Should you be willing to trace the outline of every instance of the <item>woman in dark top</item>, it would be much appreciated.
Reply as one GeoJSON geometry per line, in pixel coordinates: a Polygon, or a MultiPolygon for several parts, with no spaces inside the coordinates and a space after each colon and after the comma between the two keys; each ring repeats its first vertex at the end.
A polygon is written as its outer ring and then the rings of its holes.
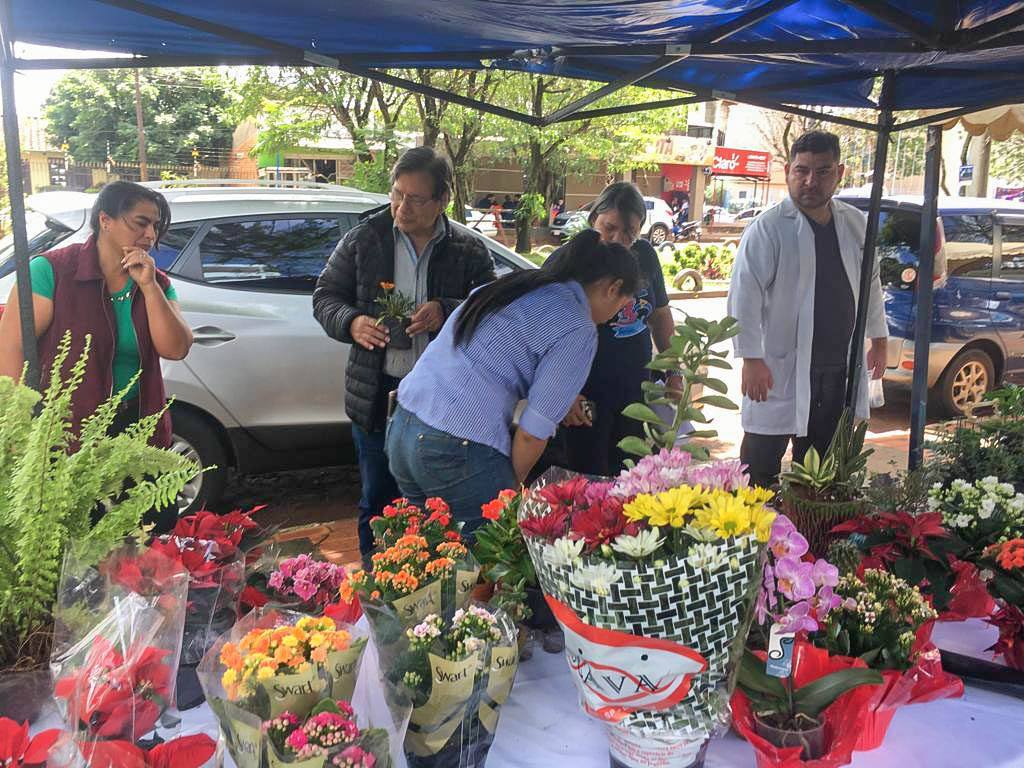
{"type": "MultiPolygon", "coordinates": [[[[589,222],[605,242],[615,242],[630,248],[637,257],[646,286],[638,290],[634,302],[598,328],[598,347],[587,382],[564,422],[568,466],[575,471],[600,475],[612,475],[620,470],[626,457],[616,446],[626,436],[643,434],[640,423],[621,415],[627,404],[641,400],[641,382],[651,379],[651,372],[644,367],[652,360],[654,346],[661,352],[671,343],[674,327],[659,259],[653,247],[639,236],[646,218],[646,206],[639,189],[631,183],[617,182],[605,188],[590,211],[589,222]]],[[[676,374],[667,380],[668,386],[679,389],[681,382],[676,374]]]]}

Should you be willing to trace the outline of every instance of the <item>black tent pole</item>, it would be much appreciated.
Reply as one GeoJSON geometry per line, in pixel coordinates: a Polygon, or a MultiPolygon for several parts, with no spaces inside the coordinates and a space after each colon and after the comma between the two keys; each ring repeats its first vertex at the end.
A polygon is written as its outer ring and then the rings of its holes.
{"type": "Polygon", "coordinates": [[[940,175],[942,127],[938,125],[931,125],[927,130],[924,189],[919,246],[919,261],[916,291],[916,312],[914,336],[915,341],[914,364],[911,394],[911,409],[908,469],[913,471],[923,463],[924,436],[928,390],[929,356],[931,335],[934,282],[933,278],[936,242],[937,201],[940,175]]]}
{"type": "Polygon", "coordinates": [[[846,406],[855,411],[859,384],[865,364],[864,346],[869,302],[874,271],[876,241],[887,159],[888,144],[893,124],[892,95],[894,74],[888,70],[883,76],[879,105],[881,110],[878,122],[876,146],[872,179],[872,187],[868,212],[861,270],[856,319],[853,338],[850,347],[846,393],[846,406]]]}
{"type": "Polygon", "coordinates": [[[2,92],[3,128],[7,162],[8,190],[14,246],[23,356],[28,365],[24,383],[38,389],[40,375],[29,263],[30,259],[26,226],[19,130],[14,91],[13,21],[11,0],[0,0],[0,57],[0,88],[2,92]]]}

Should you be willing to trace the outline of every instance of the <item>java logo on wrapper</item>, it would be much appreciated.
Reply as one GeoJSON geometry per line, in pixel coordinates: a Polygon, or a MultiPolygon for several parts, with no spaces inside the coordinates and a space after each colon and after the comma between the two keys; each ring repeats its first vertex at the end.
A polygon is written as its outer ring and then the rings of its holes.
{"type": "Polygon", "coordinates": [[[707,669],[706,659],[693,650],[673,641],[638,636],[623,632],[593,627],[583,622],[572,609],[550,596],[545,597],[564,632],[567,659],[575,675],[574,679],[583,697],[584,709],[591,715],[610,722],[618,722],[633,712],[667,709],[680,702],[690,690],[691,676],[707,669]]]}

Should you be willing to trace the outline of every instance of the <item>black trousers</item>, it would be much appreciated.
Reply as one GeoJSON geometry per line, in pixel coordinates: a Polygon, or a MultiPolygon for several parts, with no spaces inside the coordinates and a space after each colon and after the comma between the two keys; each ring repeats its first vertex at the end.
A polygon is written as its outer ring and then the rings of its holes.
{"type": "Polygon", "coordinates": [[[745,433],[741,446],[740,457],[742,462],[747,465],[752,484],[764,487],[771,487],[777,483],[783,457],[792,440],[793,447],[792,456],[794,462],[802,462],[809,447],[813,446],[820,455],[824,454],[830,444],[845,406],[846,366],[811,368],[811,399],[806,436],[797,438],[793,435],[770,435],[745,433]]]}
{"type": "Polygon", "coordinates": [[[567,467],[575,472],[600,476],[615,476],[623,469],[624,461],[630,457],[618,448],[618,443],[627,436],[643,436],[642,422],[622,416],[622,410],[633,400],[614,399],[594,400],[593,424],[589,427],[570,427],[564,429],[567,467]]]}

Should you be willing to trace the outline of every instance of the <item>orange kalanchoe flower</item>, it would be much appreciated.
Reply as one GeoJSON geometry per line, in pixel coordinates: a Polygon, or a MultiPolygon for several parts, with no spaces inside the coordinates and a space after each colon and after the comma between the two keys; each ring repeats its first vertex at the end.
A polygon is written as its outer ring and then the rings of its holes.
{"type": "Polygon", "coordinates": [[[999,545],[999,550],[996,559],[1000,566],[1009,571],[1020,568],[1024,568],[1024,539],[1018,538],[1010,540],[999,545]]]}
{"type": "Polygon", "coordinates": [[[488,520],[495,521],[499,519],[505,508],[505,503],[502,499],[497,498],[481,506],[482,516],[488,520]]]}
{"type": "Polygon", "coordinates": [[[387,281],[381,281],[379,285],[384,291],[388,292],[392,291],[395,287],[395,283],[387,281]]]}

